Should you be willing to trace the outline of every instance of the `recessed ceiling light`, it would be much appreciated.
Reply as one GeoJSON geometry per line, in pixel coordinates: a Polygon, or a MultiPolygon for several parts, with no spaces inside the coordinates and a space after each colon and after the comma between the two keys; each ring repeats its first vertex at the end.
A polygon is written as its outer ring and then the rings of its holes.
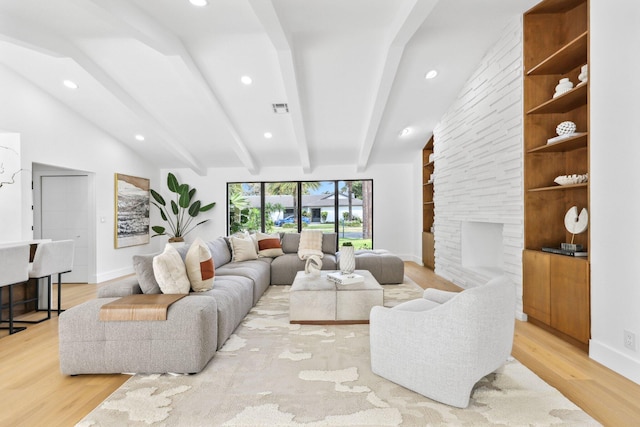
{"type": "Polygon", "coordinates": [[[241,77],[241,82],[246,85],[248,85],[252,84],[252,78],[246,75],[241,77]]]}
{"type": "Polygon", "coordinates": [[[207,5],[208,3],[208,1],[206,0],[190,0],[190,3],[195,6],[202,7],[207,5]]]}
{"type": "Polygon", "coordinates": [[[144,136],[140,134],[136,134],[135,137],[136,140],[139,141],[144,141],[145,139],[145,137],[144,136]]]}
{"type": "Polygon", "coordinates": [[[405,128],[400,132],[400,136],[405,136],[409,134],[410,132],[411,134],[411,129],[409,128],[405,128]]]}
{"type": "Polygon", "coordinates": [[[431,70],[427,72],[425,76],[425,79],[431,79],[435,78],[438,74],[439,73],[435,70],[431,70]]]}
{"type": "Polygon", "coordinates": [[[264,136],[267,139],[271,139],[273,135],[272,134],[271,132],[266,132],[265,131],[264,136]]]}
{"type": "Polygon", "coordinates": [[[70,80],[64,80],[63,82],[64,86],[70,89],[77,89],[78,87],[78,85],[74,82],[70,80]]]}

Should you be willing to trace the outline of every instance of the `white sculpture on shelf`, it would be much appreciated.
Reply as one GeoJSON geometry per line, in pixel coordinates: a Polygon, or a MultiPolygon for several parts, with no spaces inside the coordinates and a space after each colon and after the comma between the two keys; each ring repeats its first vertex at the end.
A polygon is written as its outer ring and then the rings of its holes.
{"type": "Polygon", "coordinates": [[[565,228],[572,234],[571,243],[562,243],[562,249],[571,250],[573,251],[582,250],[582,245],[578,245],[574,244],[575,235],[582,233],[588,228],[588,211],[584,207],[578,215],[578,209],[576,206],[572,206],[567,212],[564,219],[565,228]]]}
{"type": "Polygon", "coordinates": [[[578,78],[581,83],[579,84],[586,83],[588,80],[588,65],[586,64],[581,67],[581,72],[578,77],[578,78]]]}
{"type": "Polygon", "coordinates": [[[574,85],[569,79],[570,78],[561,78],[557,86],[555,88],[555,92],[553,96],[553,98],[555,98],[573,89],[574,85]]]}

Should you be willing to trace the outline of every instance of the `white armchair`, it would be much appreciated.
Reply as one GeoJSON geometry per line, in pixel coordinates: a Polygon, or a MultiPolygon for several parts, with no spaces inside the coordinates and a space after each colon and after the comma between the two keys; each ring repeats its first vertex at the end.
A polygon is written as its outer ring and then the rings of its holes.
{"type": "Polygon", "coordinates": [[[515,286],[503,276],[490,280],[487,284],[458,293],[427,289],[421,299],[412,300],[392,308],[375,306],[370,313],[370,345],[372,371],[378,375],[434,400],[453,406],[463,408],[467,407],[473,387],[480,379],[502,366],[511,353],[513,340],[515,316],[515,286]]]}

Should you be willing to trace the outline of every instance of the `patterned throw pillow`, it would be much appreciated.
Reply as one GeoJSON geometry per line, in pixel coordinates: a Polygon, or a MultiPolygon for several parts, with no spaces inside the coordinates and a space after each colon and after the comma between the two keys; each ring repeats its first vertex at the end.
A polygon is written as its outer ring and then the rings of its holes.
{"type": "Polygon", "coordinates": [[[166,294],[188,294],[191,287],[186,271],[185,265],[179,253],[171,244],[167,244],[163,253],[154,257],[153,264],[154,275],[162,292],[166,294]]]}
{"type": "Polygon", "coordinates": [[[266,234],[258,232],[256,234],[258,245],[258,257],[276,257],[284,255],[281,244],[280,237],[278,233],[272,234],[266,234]]]}
{"type": "Polygon", "coordinates": [[[193,291],[198,292],[206,291],[212,289],[214,284],[215,268],[211,253],[207,245],[198,237],[191,245],[185,257],[185,265],[188,277],[193,291]]]}

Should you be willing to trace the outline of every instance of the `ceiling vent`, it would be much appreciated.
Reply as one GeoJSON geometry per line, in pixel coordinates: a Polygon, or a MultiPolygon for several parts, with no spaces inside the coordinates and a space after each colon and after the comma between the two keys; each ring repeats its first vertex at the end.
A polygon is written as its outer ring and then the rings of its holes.
{"type": "Polygon", "coordinates": [[[272,104],[272,106],[274,113],[279,114],[285,114],[289,112],[288,104],[284,103],[278,103],[276,104],[272,104]]]}

